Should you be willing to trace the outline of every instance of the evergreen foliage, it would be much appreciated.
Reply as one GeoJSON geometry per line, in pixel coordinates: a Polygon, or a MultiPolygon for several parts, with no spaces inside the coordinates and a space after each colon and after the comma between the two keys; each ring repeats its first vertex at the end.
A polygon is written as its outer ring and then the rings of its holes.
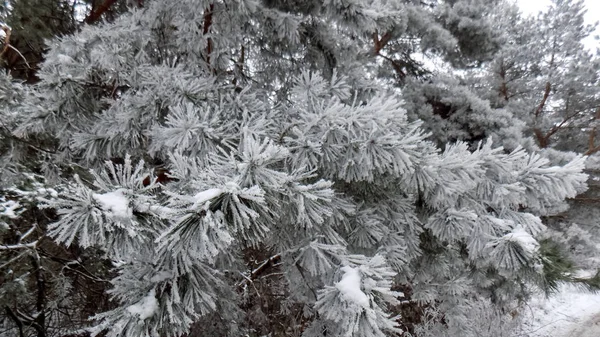
{"type": "Polygon", "coordinates": [[[464,82],[428,75],[413,53],[418,50],[462,69],[492,63],[505,45],[485,13],[498,1],[446,1],[439,5],[409,1],[172,0],[147,2],[110,22],[83,26],[79,32],[53,39],[37,74],[38,84],[23,86],[0,74],[0,100],[2,176],[11,177],[0,194],[1,271],[0,303],[7,303],[0,316],[6,329],[0,335],[182,336],[200,326],[206,336],[411,336],[482,336],[493,326],[502,329],[513,324],[508,313],[529,296],[532,286],[543,287],[563,274],[548,258],[553,252],[539,240],[547,230],[541,219],[567,207],[565,201],[586,189],[585,157],[574,156],[559,166],[531,147],[515,109],[498,106],[464,82]],[[70,318],[81,302],[87,310],[96,295],[104,302],[88,314],[92,320],[70,318]],[[85,275],[87,288],[74,290],[78,273],[85,275]],[[18,261],[30,256],[34,273],[18,261]],[[392,80],[402,88],[397,92],[386,85],[392,80]],[[436,113],[436,103],[449,114],[436,113]],[[27,212],[39,214],[35,223],[27,212]]]}

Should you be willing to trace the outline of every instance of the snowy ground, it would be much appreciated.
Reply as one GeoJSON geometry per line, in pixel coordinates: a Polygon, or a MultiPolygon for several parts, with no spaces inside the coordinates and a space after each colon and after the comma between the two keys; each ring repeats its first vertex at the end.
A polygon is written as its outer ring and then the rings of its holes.
{"type": "Polygon", "coordinates": [[[547,299],[542,295],[538,296],[532,301],[527,311],[523,312],[525,323],[520,333],[516,333],[513,337],[600,337],[600,293],[591,293],[572,285],[563,285],[560,290],[559,293],[547,299]]]}

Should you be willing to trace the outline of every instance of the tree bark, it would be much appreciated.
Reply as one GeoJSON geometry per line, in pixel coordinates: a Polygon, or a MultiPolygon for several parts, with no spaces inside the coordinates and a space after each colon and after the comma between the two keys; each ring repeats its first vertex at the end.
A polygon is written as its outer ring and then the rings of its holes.
{"type": "Polygon", "coordinates": [[[549,97],[551,89],[551,83],[549,82],[547,82],[545,88],[544,94],[542,100],[535,111],[535,116],[536,118],[540,115],[544,108],[547,100],[549,97]]]}
{"type": "MultiPolygon", "coordinates": [[[[204,19],[203,31],[203,35],[207,35],[209,33],[211,25],[212,25],[212,17],[214,9],[214,4],[210,4],[208,9],[205,10],[204,19]]],[[[210,55],[212,52],[212,40],[209,36],[207,40],[206,55],[206,61],[209,68],[209,69],[213,69],[212,68],[210,64],[210,55]]]]}
{"type": "Polygon", "coordinates": [[[46,337],[45,325],[46,321],[45,319],[46,299],[46,284],[45,277],[39,254],[35,251],[32,257],[32,266],[34,267],[36,280],[37,293],[36,300],[36,305],[37,317],[35,317],[35,321],[38,327],[37,332],[37,337],[46,337]]]}

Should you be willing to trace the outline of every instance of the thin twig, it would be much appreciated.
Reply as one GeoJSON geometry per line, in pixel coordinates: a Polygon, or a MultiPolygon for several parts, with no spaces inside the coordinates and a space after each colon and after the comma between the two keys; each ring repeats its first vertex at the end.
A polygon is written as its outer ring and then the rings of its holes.
{"type": "Polygon", "coordinates": [[[10,41],[11,31],[10,27],[8,25],[2,24],[0,29],[4,31],[5,33],[4,42],[4,46],[1,52],[0,53],[0,57],[7,51],[10,45],[10,41]]]}
{"type": "Polygon", "coordinates": [[[3,268],[8,266],[12,263],[18,260],[23,257],[27,254],[28,254],[28,251],[25,251],[23,252],[5,263],[1,265],[0,264],[0,269],[4,269],[3,268]]]}
{"type": "Polygon", "coordinates": [[[22,249],[35,248],[38,242],[37,239],[36,241],[29,243],[25,244],[5,245],[0,245],[0,250],[5,250],[22,249]]]}
{"type": "Polygon", "coordinates": [[[237,288],[241,288],[249,282],[253,282],[257,277],[269,267],[274,265],[276,263],[281,259],[281,254],[277,254],[262,262],[258,267],[253,270],[247,275],[242,274],[243,278],[245,279],[238,283],[237,288]]]}
{"type": "Polygon", "coordinates": [[[13,135],[12,133],[4,123],[2,123],[2,129],[3,127],[6,131],[6,136],[14,140],[22,143],[25,144],[35,150],[51,154],[56,154],[56,152],[54,151],[41,148],[25,140],[13,135]]]}
{"type": "Polygon", "coordinates": [[[23,60],[29,69],[32,69],[30,65],[26,59],[19,50],[14,47],[13,46],[9,44],[8,47],[15,51],[23,60]]]}
{"type": "Polygon", "coordinates": [[[26,238],[37,228],[37,224],[34,224],[28,231],[19,238],[19,243],[26,238]]]}

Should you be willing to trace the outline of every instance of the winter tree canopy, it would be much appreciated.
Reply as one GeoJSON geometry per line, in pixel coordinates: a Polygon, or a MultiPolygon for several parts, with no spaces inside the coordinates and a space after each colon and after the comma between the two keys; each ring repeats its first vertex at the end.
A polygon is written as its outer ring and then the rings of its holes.
{"type": "Polygon", "coordinates": [[[54,30],[32,78],[8,66],[0,76],[0,270],[1,336],[332,336],[502,336],[514,323],[512,312],[525,303],[533,288],[546,288],[555,282],[554,261],[545,255],[546,219],[568,208],[566,200],[586,191],[585,159],[581,154],[556,154],[569,147],[539,140],[553,140],[563,118],[582,125],[594,118],[598,104],[599,58],[580,49],[581,7],[577,2],[561,0],[539,19],[522,18],[514,6],[499,0],[406,1],[320,0],[148,0],[124,4],[109,15],[81,2],[88,15],[71,17],[73,27],[54,30]]]}

